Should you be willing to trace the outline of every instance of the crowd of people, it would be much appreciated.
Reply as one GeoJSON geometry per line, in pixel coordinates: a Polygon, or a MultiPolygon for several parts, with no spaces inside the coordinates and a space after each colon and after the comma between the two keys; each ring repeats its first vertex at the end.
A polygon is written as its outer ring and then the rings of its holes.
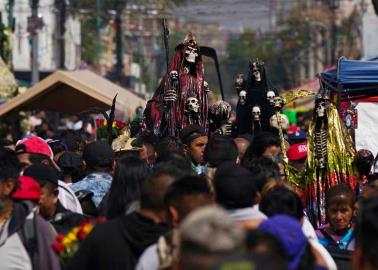
{"type": "Polygon", "coordinates": [[[107,269],[154,270],[162,269],[183,270],[221,269],[328,270],[344,269],[367,270],[378,269],[378,176],[373,171],[374,155],[366,149],[356,151],[352,140],[339,116],[338,110],[325,90],[321,89],[316,99],[312,119],[292,127],[282,111],[285,104],[310,93],[304,90],[282,97],[269,85],[263,61],[250,61],[248,79],[242,73],[237,75],[235,86],[239,99],[236,109],[236,119],[231,121],[231,105],[222,100],[210,104],[210,90],[205,82],[201,51],[190,32],[183,42],[176,47],[174,56],[163,79],[143,112],[139,109],[139,118],[128,125],[115,120],[115,98],[109,114],[103,114],[104,119],[81,121],[76,117],[69,118],[65,125],[69,130],[60,132],[51,128],[40,111],[30,119],[33,129],[16,143],[17,136],[8,132],[0,139],[0,270],[55,270],[103,270],[107,269]]]}
{"type": "MultiPolygon", "coordinates": [[[[281,153],[279,137],[273,133],[263,132],[253,137],[247,134],[233,138],[221,135],[208,136],[201,126],[190,125],[180,131],[180,137],[168,136],[157,140],[139,135],[130,149],[115,153],[107,143],[100,141],[84,143],[79,134],[65,131],[57,140],[48,140],[32,135],[13,145],[0,147],[0,269],[183,269],[285,269],[374,269],[378,267],[376,246],[378,242],[378,181],[375,175],[367,172],[367,180],[358,194],[345,184],[334,185],[327,191],[325,200],[326,224],[310,224],[305,208],[306,199],[288,183],[281,161],[277,158],[281,153]],[[62,237],[87,220],[105,216],[106,222],[97,225],[86,237],[82,238],[70,256],[59,256],[52,246],[57,238],[62,237]]],[[[295,143],[287,151],[290,161],[300,166],[308,154],[303,148],[303,131],[290,135],[295,143]]],[[[360,167],[370,170],[372,163],[360,167]]]]}

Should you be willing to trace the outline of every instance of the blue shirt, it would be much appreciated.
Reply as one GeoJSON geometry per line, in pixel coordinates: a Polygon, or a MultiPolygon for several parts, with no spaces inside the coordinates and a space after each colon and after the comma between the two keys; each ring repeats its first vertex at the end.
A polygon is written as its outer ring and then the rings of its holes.
{"type": "Polygon", "coordinates": [[[90,191],[94,193],[92,200],[97,208],[101,202],[103,198],[109,190],[112,182],[112,177],[110,174],[106,173],[91,173],[80,181],[75,183],[71,185],[71,189],[75,192],[82,190],[86,190],[90,191]]]}

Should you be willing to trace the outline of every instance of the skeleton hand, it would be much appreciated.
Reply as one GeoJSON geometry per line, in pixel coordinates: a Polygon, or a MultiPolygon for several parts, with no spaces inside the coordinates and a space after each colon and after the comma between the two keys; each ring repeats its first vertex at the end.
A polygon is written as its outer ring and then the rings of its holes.
{"type": "Polygon", "coordinates": [[[175,90],[171,89],[172,90],[167,90],[165,94],[164,95],[163,100],[167,102],[171,101],[174,102],[177,100],[177,95],[175,90]]]}
{"type": "Polygon", "coordinates": [[[227,136],[231,136],[232,132],[232,123],[230,122],[226,122],[228,123],[223,124],[220,129],[222,134],[222,135],[227,136]]]}

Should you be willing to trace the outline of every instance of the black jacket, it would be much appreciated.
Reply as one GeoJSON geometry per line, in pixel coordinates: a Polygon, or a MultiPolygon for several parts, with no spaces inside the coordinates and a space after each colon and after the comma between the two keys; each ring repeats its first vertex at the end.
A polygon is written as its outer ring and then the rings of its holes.
{"type": "Polygon", "coordinates": [[[72,212],[73,211],[68,210],[61,205],[59,201],[58,203],[55,214],[52,218],[47,220],[53,225],[53,226],[57,233],[65,235],[66,234],[74,227],[79,225],[81,221],[88,219],[88,218],[80,214],[72,212]]]}
{"type": "Polygon", "coordinates": [[[103,224],[98,225],[88,237],[82,242],[78,251],[72,259],[68,262],[67,269],[94,270],[106,269],[119,270],[134,270],[138,259],[146,248],[157,241],[160,235],[166,234],[170,228],[165,224],[161,223],[157,223],[150,219],[143,216],[136,212],[120,217],[103,224]]]}

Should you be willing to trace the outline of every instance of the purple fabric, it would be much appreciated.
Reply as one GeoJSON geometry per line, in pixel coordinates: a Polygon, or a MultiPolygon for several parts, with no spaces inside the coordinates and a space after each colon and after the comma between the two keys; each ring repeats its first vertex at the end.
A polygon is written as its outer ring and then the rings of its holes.
{"type": "Polygon", "coordinates": [[[264,221],[260,224],[259,229],[260,229],[269,233],[275,237],[282,243],[289,258],[289,266],[290,270],[296,270],[298,266],[308,244],[308,241],[304,234],[303,235],[302,227],[299,221],[289,216],[285,215],[276,215],[264,221]]]}

